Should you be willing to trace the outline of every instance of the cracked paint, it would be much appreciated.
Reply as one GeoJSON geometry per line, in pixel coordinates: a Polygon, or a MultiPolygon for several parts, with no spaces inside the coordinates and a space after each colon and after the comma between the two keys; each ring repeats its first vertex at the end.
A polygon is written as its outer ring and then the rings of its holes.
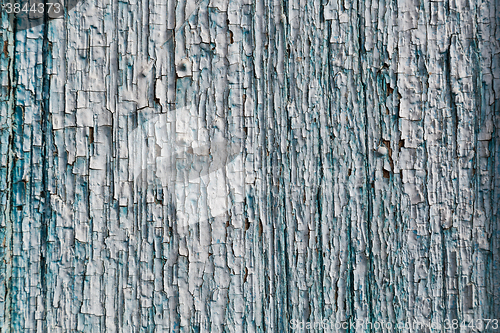
{"type": "Polygon", "coordinates": [[[500,102],[499,1],[463,0],[426,1],[198,0],[152,0],[148,1],[82,0],[66,16],[26,29],[1,12],[0,97],[0,332],[291,332],[293,321],[342,323],[358,320],[398,323],[407,320],[444,323],[448,320],[500,319],[499,233],[500,172],[498,135],[500,102]]]}

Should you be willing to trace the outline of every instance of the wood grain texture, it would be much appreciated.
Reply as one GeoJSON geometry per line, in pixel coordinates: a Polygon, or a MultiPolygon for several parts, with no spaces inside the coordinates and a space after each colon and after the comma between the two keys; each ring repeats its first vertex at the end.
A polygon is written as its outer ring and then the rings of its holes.
{"type": "MultiPolygon", "coordinates": [[[[500,141],[500,0],[389,1],[303,0],[121,0],[84,0],[63,18],[20,32],[2,11],[0,79],[0,332],[289,332],[293,322],[329,321],[341,324],[359,320],[398,323],[417,321],[444,324],[446,320],[500,319],[500,141]]],[[[459,328],[460,332],[495,331],[491,329],[459,328]]],[[[349,332],[378,331],[348,328],[349,332]]]]}

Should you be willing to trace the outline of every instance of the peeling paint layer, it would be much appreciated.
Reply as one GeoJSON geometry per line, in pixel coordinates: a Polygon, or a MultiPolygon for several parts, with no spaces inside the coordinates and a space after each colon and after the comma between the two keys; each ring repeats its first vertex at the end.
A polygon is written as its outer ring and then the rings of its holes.
{"type": "Polygon", "coordinates": [[[358,320],[398,323],[412,321],[444,324],[455,319],[461,323],[500,317],[500,264],[499,260],[500,146],[500,1],[464,0],[425,1],[199,0],[151,0],[147,1],[85,0],[62,18],[25,30],[16,28],[8,14],[1,12],[0,57],[0,332],[289,332],[293,322],[328,322],[343,324],[358,320]]]}

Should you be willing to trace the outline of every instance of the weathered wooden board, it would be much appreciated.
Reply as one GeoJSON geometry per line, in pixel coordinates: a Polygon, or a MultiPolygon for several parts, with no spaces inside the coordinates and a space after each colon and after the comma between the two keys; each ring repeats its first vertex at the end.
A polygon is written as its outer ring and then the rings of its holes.
{"type": "Polygon", "coordinates": [[[329,322],[328,331],[378,331],[351,326],[352,321],[388,322],[396,326],[409,322],[447,324],[474,320],[475,331],[495,331],[478,324],[479,319],[500,319],[500,176],[500,0],[391,1],[301,0],[127,0],[84,0],[64,17],[27,30],[17,29],[2,11],[0,75],[0,332],[286,332],[306,323],[329,322]]]}

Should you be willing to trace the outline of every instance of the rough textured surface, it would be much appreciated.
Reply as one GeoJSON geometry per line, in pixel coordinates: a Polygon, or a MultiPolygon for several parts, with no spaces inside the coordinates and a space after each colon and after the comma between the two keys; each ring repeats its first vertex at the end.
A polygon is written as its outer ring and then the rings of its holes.
{"type": "Polygon", "coordinates": [[[225,0],[85,0],[64,18],[26,31],[16,31],[2,12],[0,80],[0,332],[221,332],[282,332],[291,330],[290,320],[343,323],[358,319],[398,322],[417,320],[439,322],[500,317],[500,176],[500,14],[500,0],[389,1],[225,0]]]}

